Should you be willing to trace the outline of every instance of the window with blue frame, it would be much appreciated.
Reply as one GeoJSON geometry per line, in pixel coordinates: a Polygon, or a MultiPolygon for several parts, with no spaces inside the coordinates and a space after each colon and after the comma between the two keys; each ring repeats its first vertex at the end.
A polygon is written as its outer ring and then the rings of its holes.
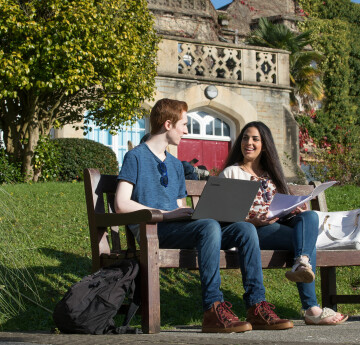
{"type": "Polygon", "coordinates": [[[146,131],[146,123],[145,119],[141,119],[137,121],[137,122],[130,126],[126,126],[122,127],[120,131],[115,135],[111,135],[108,130],[102,130],[90,121],[89,126],[93,129],[87,133],[86,138],[103,144],[111,148],[115,152],[120,168],[122,165],[123,159],[128,149],[130,141],[133,147],[134,147],[140,143],[141,138],[145,135],[146,131]]]}

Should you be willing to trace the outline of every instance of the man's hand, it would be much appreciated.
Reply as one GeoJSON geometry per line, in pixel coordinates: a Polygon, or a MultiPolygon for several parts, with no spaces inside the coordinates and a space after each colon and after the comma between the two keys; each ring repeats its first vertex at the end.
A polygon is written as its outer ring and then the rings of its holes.
{"type": "Polygon", "coordinates": [[[164,219],[165,220],[170,220],[172,219],[184,217],[188,217],[192,215],[194,211],[192,208],[188,207],[181,207],[171,211],[162,211],[164,219]]]}

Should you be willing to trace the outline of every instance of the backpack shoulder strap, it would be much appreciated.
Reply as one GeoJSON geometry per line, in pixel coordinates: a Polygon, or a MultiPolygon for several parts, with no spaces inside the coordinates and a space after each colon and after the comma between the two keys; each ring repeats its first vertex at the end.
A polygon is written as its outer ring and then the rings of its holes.
{"type": "Polygon", "coordinates": [[[138,271],[136,276],[131,287],[131,292],[129,296],[129,300],[131,300],[131,302],[122,326],[123,326],[127,327],[129,324],[131,320],[136,313],[141,303],[140,300],[140,285],[141,287],[140,276],[139,271],[138,271]]]}

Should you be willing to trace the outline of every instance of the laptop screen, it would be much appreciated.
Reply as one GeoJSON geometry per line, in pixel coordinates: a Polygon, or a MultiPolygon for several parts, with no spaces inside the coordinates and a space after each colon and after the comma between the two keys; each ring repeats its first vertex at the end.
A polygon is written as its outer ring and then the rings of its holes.
{"type": "Polygon", "coordinates": [[[210,177],[205,186],[194,212],[192,219],[205,219],[207,218],[214,219],[221,222],[233,222],[244,221],[252,205],[256,195],[260,187],[260,182],[256,181],[251,181],[214,177],[210,177]]]}

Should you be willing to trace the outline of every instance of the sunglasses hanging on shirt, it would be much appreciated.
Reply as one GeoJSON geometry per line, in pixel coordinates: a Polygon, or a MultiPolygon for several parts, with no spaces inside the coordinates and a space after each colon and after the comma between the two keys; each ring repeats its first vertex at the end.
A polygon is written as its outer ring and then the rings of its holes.
{"type": "Polygon", "coordinates": [[[167,168],[165,164],[166,163],[161,162],[158,164],[158,168],[161,174],[160,180],[160,184],[165,187],[169,186],[168,185],[168,179],[167,168]]]}

